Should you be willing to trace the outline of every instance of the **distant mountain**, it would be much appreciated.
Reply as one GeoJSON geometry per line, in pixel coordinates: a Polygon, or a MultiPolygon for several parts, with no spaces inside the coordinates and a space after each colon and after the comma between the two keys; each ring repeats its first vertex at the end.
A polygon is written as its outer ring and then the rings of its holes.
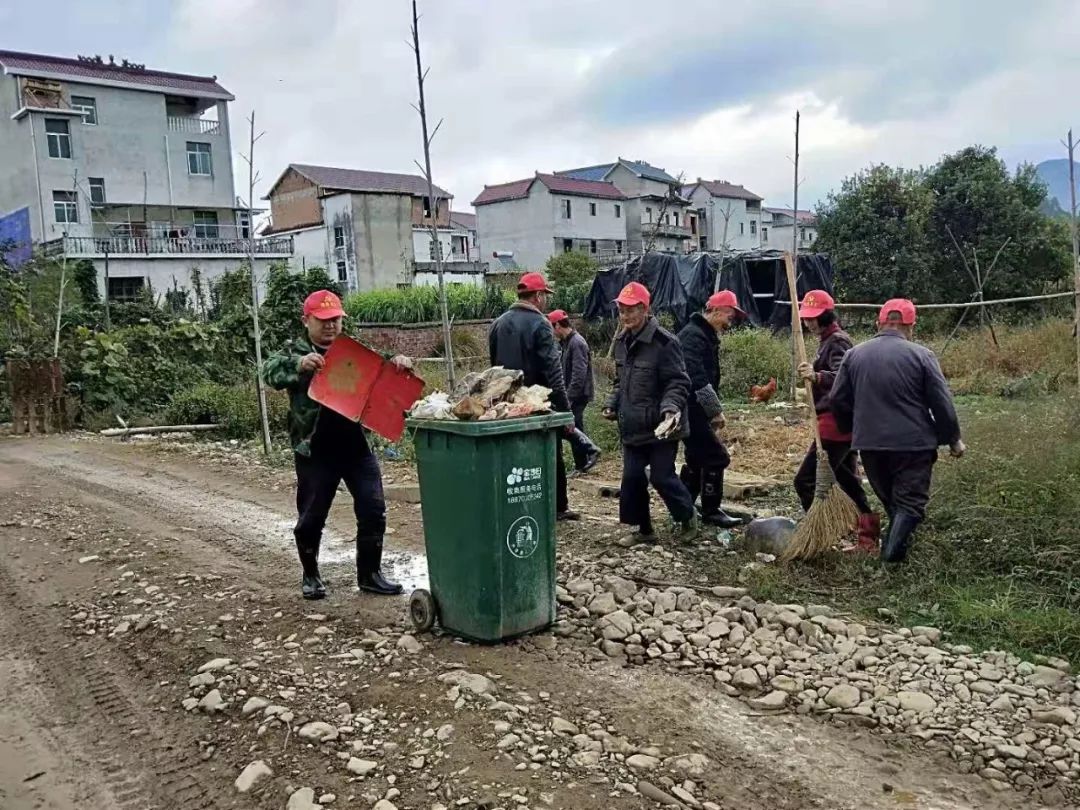
{"type": "MultiPolygon", "coordinates": [[[[1043,212],[1051,216],[1064,215],[1069,211],[1070,202],[1069,183],[1069,162],[1067,158],[1042,161],[1036,167],[1036,172],[1048,188],[1047,199],[1042,206],[1043,212]]],[[[1077,189],[1078,208],[1080,206],[1080,162],[1074,162],[1074,167],[1077,189]]]]}

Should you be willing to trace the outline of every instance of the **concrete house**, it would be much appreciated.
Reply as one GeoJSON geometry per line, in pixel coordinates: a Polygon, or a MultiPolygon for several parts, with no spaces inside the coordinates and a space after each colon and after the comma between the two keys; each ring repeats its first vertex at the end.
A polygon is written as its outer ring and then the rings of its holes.
{"type": "Polygon", "coordinates": [[[478,248],[477,223],[476,214],[472,213],[451,211],[450,216],[452,255],[456,257],[464,257],[466,261],[480,261],[478,248]]]}
{"type": "Polygon", "coordinates": [[[791,209],[767,207],[763,209],[761,248],[770,249],[791,250],[793,243],[792,227],[797,227],[798,249],[809,249],[814,246],[818,236],[816,216],[811,211],[799,210],[796,217],[791,209]]]}
{"type": "Polygon", "coordinates": [[[698,216],[700,228],[696,250],[718,250],[722,248],[726,239],[727,250],[736,251],[754,250],[764,246],[768,228],[762,221],[762,198],[742,186],[723,181],[709,181],[698,178],[697,182],[683,186],[682,194],[689,199],[698,216]]]}
{"type": "Polygon", "coordinates": [[[597,180],[585,180],[559,175],[537,173],[534,177],[498,185],[486,186],[474,201],[480,250],[484,256],[503,264],[510,262],[515,268],[538,269],[553,255],[564,252],[579,251],[601,258],[624,255],[627,249],[627,198],[613,183],[597,180]]]}
{"type": "Polygon", "coordinates": [[[263,233],[290,236],[295,244],[294,266],[321,266],[350,290],[363,290],[437,283],[435,268],[436,249],[441,250],[449,283],[483,283],[483,266],[462,249],[467,232],[452,228],[450,214],[451,193],[435,186],[435,205],[429,204],[427,182],[422,176],[296,164],[290,164],[271,188],[266,198],[270,201],[272,226],[263,233]],[[434,216],[439,242],[433,242],[430,230],[434,216]],[[459,236],[456,252],[453,236],[459,236]]]}
{"type": "MultiPolygon", "coordinates": [[[[250,227],[246,208],[238,207],[234,189],[228,104],[234,97],[212,77],[165,72],[124,61],[81,56],[74,59],[0,50],[0,215],[25,207],[29,212],[32,238],[53,255],[92,260],[98,270],[101,292],[116,300],[132,299],[147,285],[160,293],[176,284],[190,288],[193,269],[206,280],[241,263],[247,256],[250,227]]],[[[288,237],[254,241],[258,265],[289,258],[292,246],[288,237]]]]}
{"type": "Polygon", "coordinates": [[[696,245],[698,225],[696,212],[691,211],[690,203],[681,193],[678,180],[662,169],[643,161],[626,160],[620,157],[616,162],[556,172],[558,176],[588,181],[601,181],[613,184],[626,197],[626,239],[629,252],[640,253],[651,244],[654,250],[680,252],[686,252],[696,245]]]}

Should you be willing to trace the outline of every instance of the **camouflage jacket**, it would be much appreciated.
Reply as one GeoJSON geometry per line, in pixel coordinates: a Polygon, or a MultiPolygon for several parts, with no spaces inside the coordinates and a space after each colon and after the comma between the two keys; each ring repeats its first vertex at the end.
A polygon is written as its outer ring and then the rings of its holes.
{"type": "Polygon", "coordinates": [[[316,350],[305,336],[289,342],[282,350],[271,355],[263,362],[262,375],[265,383],[275,389],[288,391],[290,404],[287,421],[290,440],[295,453],[305,456],[311,456],[311,440],[314,434],[322,406],[308,397],[308,389],[313,375],[309,372],[300,373],[299,368],[301,358],[316,350]]]}

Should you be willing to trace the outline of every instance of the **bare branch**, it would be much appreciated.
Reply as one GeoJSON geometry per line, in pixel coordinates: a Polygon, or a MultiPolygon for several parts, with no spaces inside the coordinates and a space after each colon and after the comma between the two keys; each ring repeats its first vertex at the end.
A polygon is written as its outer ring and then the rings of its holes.
{"type": "Polygon", "coordinates": [[[437,133],[441,127],[443,123],[444,119],[440,119],[431,133],[428,139],[429,146],[434,139],[437,133]]]}
{"type": "Polygon", "coordinates": [[[977,288],[979,287],[979,283],[975,275],[972,271],[968,263],[965,255],[952,231],[950,226],[946,225],[946,230],[957,250],[963,263],[964,268],[977,288]]]}

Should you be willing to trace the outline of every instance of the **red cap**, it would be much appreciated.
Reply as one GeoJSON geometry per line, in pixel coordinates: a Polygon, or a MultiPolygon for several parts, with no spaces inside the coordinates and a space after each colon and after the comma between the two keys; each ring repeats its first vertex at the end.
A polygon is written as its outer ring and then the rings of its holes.
{"type": "Polygon", "coordinates": [[[309,295],[305,300],[303,310],[304,316],[313,316],[321,321],[341,317],[345,315],[340,298],[332,292],[327,290],[319,290],[309,295]]]}
{"type": "Polygon", "coordinates": [[[818,317],[825,312],[835,309],[835,301],[826,291],[820,290],[813,290],[806,293],[800,307],[799,314],[800,318],[809,319],[813,319],[818,317]]]}
{"type": "Polygon", "coordinates": [[[549,313],[547,317],[550,323],[554,325],[568,319],[567,313],[564,310],[558,309],[549,313]]]}
{"type": "Polygon", "coordinates": [[[916,322],[916,308],[913,302],[907,299],[896,298],[898,299],[891,299],[884,304],[880,310],[878,320],[879,324],[884,324],[888,322],[890,313],[897,312],[900,316],[900,323],[904,325],[914,325],[916,322]]]}
{"type": "Polygon", "coordinates": [[[519,281],[517,288],[517,292],[544,292],[549,293],[553,292],[548,286],[546,280],[542,274],[537,272],[531,272],[523,275],[519,281]]]}
{"type": "Polygon", "coordinates": [[[724,307],[732,308],[739,316],[745,316],[746,314],[738,305],[738,300],[736,294],[730,290],[722,290],[715,293],[708,298],[705,309],[709,310],[724,307]]]}
{"type": "Polygon", "coordinates": [[[637,282],[629,282],[621,291],[615,301],[619,305],[630,306],[643,305],[648,306],[651,299],[650,293],[645,286],[637,282]]]}

